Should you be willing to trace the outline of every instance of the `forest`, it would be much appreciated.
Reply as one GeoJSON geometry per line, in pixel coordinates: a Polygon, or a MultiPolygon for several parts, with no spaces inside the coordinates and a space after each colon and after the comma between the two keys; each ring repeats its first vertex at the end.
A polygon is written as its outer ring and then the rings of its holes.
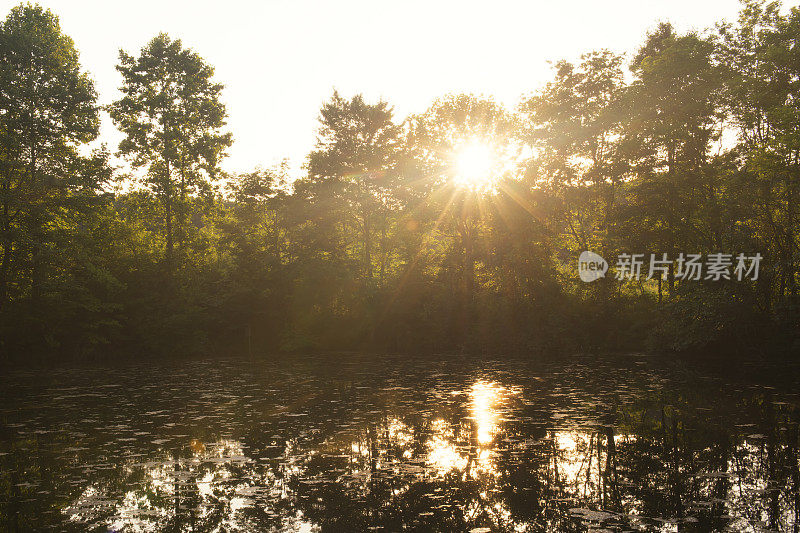
{"type": "Polygon", "coordinates": [[[554,62],[551,80],[530,90],[512,110],[483,95],[452,94],[436,99],[423,113],[397,117],[390,102],[334,92],[320,109],[316,145],[306,158],[301,177],[292,176],[286,164],[238,174],[223,171],[222,162],[237,135],[227,129],[223,82],[207,62],[178,38],[160,33],[140,50],[119,52],[119,99],[101,107],[91,76],[82,69],[74,41],[62,32],[56,14],[31,3],[12,8],[0,26],[0,361],[328,352],[451,353],[524,355],[637,351],[689,354],[792,354],[800,350],[800,10],[758,0],[746,0],[736,21],[722,22],[704,32],[679,33],[668,21],[651,28],[639,49],[622,55],[603,49],[584,53],[577,62],[554,62]],[[687,254],[730,254],[761,255],[758,276],[689,279],[681,275],[677,258],[687,254]],[[615,277],[615,257],[633,253],[670,258],[654,276],[615,277]],[[579,277],[578,256],[588,250],[608,260],[608,275],[588,284],[579,277]],[[118,146],[97,146],[101,117],[108,115],[124,138],[118,146]]]}

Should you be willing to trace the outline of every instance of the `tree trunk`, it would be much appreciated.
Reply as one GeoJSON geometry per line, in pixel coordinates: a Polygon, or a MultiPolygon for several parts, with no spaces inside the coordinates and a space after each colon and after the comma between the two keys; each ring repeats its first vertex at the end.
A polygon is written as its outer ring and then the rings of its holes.
{"type": "Polygon", "coordinates": [[[372,279],[372,269],[371,246],[371,237],[370,214],[364,202],[362,205],[362,212],[363,222],[362,226],[363,232],[363,259],[364,265],[365,281],[368,281],[372,279]]]}
{"type": "Polygon", "coordinates": [[[657,280],[658,286],[658,303],[662,303],[663,298],[662,291],[662,274],[663,273],[659,272],[657,280]]]}
{"type": "Polygon", "coordinates": [[[786,267],[790,296],[794,299],[797,294],[797,289],[795,275],[795,257],[796,253],[795,230],[795,189],[794,182],[791,181],[787,191],[787,230],[788,249],[786,267]]]}
{"type": "MultiPolygon", "coordinates": [[[[29,230],[34,242],[32,249],[32,276],[31,281],[32,299],[35,304],[40,300],[43,277],[41,259],[41,226],[40,214],[36,207],[32,207],[32,222],[29,230]]],[[[29,180],[32,187],[36,186],[37,157],[36,142],[32,134],[30,136],[31,153],[28,171],[29,175],[29,180]]]]}
{"type": "Polygon", "coordinates": [[[3,241],[2,239],[3,252],[0,264],[0,312],[5,306],[9,297],[9,293],[8,288],[13,247],[13,242],[11,237],[10,218],[9,205],[10,185],[4,182],[3,187],[2,229],[3,241]]]}
{"type": "Polygon", "coordinates": [[[380,283],[383,284],[385,280],[385,276],[386,264],[388,261],[387,238],[387,218],[385,212],[383,212],[381,220],[381,249],[380,270],[379,275],[380,283]]]}
{"type": "Polygon", "coordinates": [[[165,160],[166,172],[165,195],[165,208],[166,242],[165,259],[168,276],[171,278],[173,274],[174,264],[174,256],[173,252],[174,246],[173,223],[172,218],[173,218],[172,207],[173,200],[170,164],[169,159],[165,160]]]}
{"type": "Polygon", "coordinates": [[[37,306],[41,299],[43,278],[42,265],[40,236],[37,230],[32,249],[32,263],[31,292],[32,300],[37,306]]]}
{"type": "Polygon", "coordinates": [[[9,237],[5,237],[3,245],[2,263],[0,265],[0,312],[2,311],[9,299],[9,290],[8,290],[10,267],[13,247],[13,243],[9,237]]]}
{"type": "Polygon", "coordinates": [[[464,222],[462,228],[462,241],[464,254],[463,275],[463,284],[464,284],[462,308],[461,313],[461,325],[462,329],[461,336],[462,350],[466,349],[470,329],[473,317],[473,306],[475,285],[474,274],[474,255],[472,237],[466,222],[464,222]]]}
{"type": "Polygon", "coordinates": [[[184,257],[184,249],[186,237],[185,233],[187,224],[186,187],[185,169],[184,168],[182,159],[181,157],[180,170],[180,203],[178,207],[177,230],[178,249],[181,257],[184,257]]]}
{"type": "Polygon", "coordinates": [[[168,275],[171,277],[173,273],[173,251],[174,245],[173,238],[172,215],[172,201],[171,194],[167,193],[165,202],[166,212],[166,245],[165,258],[168,275]]]}

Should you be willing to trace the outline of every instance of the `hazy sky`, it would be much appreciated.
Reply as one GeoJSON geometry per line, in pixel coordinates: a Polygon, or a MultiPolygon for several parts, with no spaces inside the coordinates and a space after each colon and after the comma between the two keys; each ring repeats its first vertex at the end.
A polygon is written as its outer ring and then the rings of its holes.
{"type": "MultiPolygon", "coordinates": [[[[95,79],[102,104],[115,100],[120,79],[115,69],[119,48],[135,53],[158,32],[165,31],[199,53],[216,68],[216,79],[226,85],[223,95],[229,114],[228,126],[236,138],[224,168],[235,171],[270,165],[287,156],[297,169],[314,142],[318,110],[335,88],[347,96],[361,91],[370,101],[382,97],[392,103],[399,118],[425,109],[433,99],[449,92],[469,92],[494,96],[512,108],[521,94],[533,91],[552,75],[548,61],[575,58],[592,48],[633,51],[659,20],[671,20],[680,30],[703,29],[724,18],[734,20],[739,8],[738,0],[604,0],[497,1],[478,3],[464,1],[343,1],[265,0],[261,2],[142,0],[122,3],[111,0],[40,0],[60,17],[62,29],[75,40],[84,67],[95,79]]],[[[119,134],[106,116],[102,137],[116,150],[119,134]]],[[[16,2],[0,0],[3,17],[16,2]]]]}

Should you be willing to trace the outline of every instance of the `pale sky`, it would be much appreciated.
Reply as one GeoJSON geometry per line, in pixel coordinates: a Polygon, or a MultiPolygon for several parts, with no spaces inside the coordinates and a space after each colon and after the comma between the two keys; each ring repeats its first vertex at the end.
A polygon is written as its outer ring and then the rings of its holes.
{"type": "MultiPolygon", "coordinates": [[[[488,95],[513,108],[522,94],[534,91],[553,75],[548,61],[577,58],[582,52],[603,47],[622,53],[635,50],[658,20],[670,20],[680,30],[703,30],[722,18],[734,20],[739,9],[738,0],[608,0],[494,1],[490,2],[401,0],[392,3],[376,0],[309,1],[305,0],[224,1],[144,0],[123,3],[110,0],[40,0],[60,18],[62,30],[74,39],[84,68],[93,76],[102,104],[115,100],[121,79],[115,68],[119,47],[134,55],[161,30],[194,49],[216,69],[216,80],[225,84],[223,97],[229,113],[228,128],[236,139],[223,166],[230,171],[248,171],[258,165],[269,166],[288,157],[296,172],[314,143],[319,108],[336,87],[345,97],[360,92],[370,101],[383,97],[394,106],[398,119],[425,110],[435,98],[454,91],[488,95]]],[[[120,135],[106,116],[101,136],[115,152],[120,135]]],[[[2,18],[16,2],[0,0],[2,18]]]]}

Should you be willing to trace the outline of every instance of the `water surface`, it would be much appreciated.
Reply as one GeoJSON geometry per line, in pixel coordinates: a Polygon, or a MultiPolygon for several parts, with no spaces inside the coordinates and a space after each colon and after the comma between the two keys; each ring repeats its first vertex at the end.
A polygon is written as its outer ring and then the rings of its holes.
{"type": "Polygon", "coordinates": [[[6,372],[0,387],[0,530],[19,531],[537,531],[798,531],[798,367],[755,363],[698,367],[687,362],[667,364],[653,357],[573,358],[558,361],[500,360],[457,357],[299,356],[270,361],[235,359],[132,364],[102,368],[80,367],[6,372]]]}

